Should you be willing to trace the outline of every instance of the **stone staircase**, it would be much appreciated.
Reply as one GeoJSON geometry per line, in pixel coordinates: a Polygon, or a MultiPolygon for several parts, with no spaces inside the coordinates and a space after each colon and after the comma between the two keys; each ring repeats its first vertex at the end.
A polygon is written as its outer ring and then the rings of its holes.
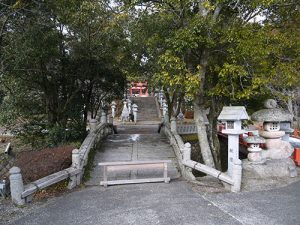
{"type": "Polygon", "coordinates": [[[154,97],[133,97],[132,96],[131,101],[138,106],[138,115],[137,117],[138,121],[158,121],[160,120],[158,115],[156,102],[154,97]]]}

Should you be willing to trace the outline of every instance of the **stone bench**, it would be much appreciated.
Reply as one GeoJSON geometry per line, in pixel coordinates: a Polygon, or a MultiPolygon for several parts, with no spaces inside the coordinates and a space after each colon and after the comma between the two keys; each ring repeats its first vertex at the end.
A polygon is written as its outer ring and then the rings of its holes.
{"type": "Polygon", "coordinates": [[[162,182],[169,183],[170,179],[167,174],[167,164],[172,162],[170,161],[172,160],[154,160],[150,161],[139,161],[117,162],[107,162],[99,163],[98,165],[103,167],[103,181],[100,182],[100,185],[102,185],[107,188],[108,185],[127,184],[141,183],[154,182],[162,182]],[[157,178],[136,179],[124,180],[112,180],[108,181],[107,176],[108,178],[108,172],[109,172],[137,170],[140,169],[162,169],[163,173],[163,177],[157,178]]]}

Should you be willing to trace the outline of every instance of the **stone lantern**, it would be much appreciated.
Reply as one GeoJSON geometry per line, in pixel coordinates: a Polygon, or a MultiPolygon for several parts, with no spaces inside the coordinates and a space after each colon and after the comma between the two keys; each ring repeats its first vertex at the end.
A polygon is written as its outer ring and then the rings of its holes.
{"type": "Polygon", "coordinates": [[[264,138],[265,138],[267,151],[263,151],[263,157],[271,159],[282,159],[290,157],[294,150],[289,142],[283,141],[282,138],[285,134],[286,131],[280,130],[280,122],[291,121],[293,117],[290,113],[282,109],[276,107],[276,101],[271,99],[265,102],[265,109],[260,110],[254,113],[251,117],[252,120],[258,122],[263,122],[263,130],[259,130],[259,135],[264,138]]]}
{"type": "Polygon", "coordinates": [[[240,106],[227,106],[229,107],[224,106],[218,118],[218,120],[223,121],[221,122],[225,124],[225,129],[222,130],[222,134],[223,133],[228,135],[228,175],[232,177],[234,165],[236,164],[240,164],[241,162],[239,159],[239,135],[245,133],[245,132],[242,128],[242,120],[247,120],[250,118],[249,117],[245,108],[246,107],[240,106]]]}
{"type": "Polygon", "coordinates": [[[291,121],[282,121],[284,122],[280,122],[280,130],[285,132],[285,134],[282,138],[282,140],[289,142],[289,138],[292,133],[294,132],[294,128],[293,130],[291,126],[291,121]]]}
{"type": "Polygon", "coordinates": [[[129,99],[127,99],[127,102],[129,114],[133,113],[132,112],[132,101],[129,99]]]}
{"type": "Polygon", "coordinates": [[[113,119],[115,117],[116,109],[116,102],[114,101],[112,101],[111,105],[112,115],[113,119]]]}
{"type": "Polygon", "coordinates": [[[237,133],[241,134],[241,130],[243,134],[245,132],[242,129],[242,120],[249,120],[249,117],[245,108],[246,107],[240,106],[229,106],[227,107],[225,106],[220,114],[218,118],[218,120],[222,121],[225,125],[224,133],[237,133]]]}
{"type": "Polygon", "coordinates": [[[132,110],[134,118],[135,125],[137,122],[137,118],[138,106],[135,104],[132,105],[132,110]]]}
{"type": "Polygon", "coordinates": [[[123,109],[121,115],[121,121],[128,121],[129,116],[129,112],[127,106],[127,102],[125,101],[122,103],[124,104],[123,109]]]}
{"type": "Polygon", "coordinates": [[[264,163],[265,161],[262,157],[262,149],[260,148],[260,144],[266,143],[264,142],[266,141],[262,138],[258,136],[249,136],[243,140],[249,144],[248,150],[249,152],[247,157],[250,162],[259,164],[260,163],[264,163]]]}

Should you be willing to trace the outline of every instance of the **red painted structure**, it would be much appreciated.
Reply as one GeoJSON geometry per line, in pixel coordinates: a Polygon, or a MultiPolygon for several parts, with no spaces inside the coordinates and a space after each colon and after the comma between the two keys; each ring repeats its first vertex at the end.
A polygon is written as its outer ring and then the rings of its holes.
{"type": "MultiPolygon", "coordinates": [[[[293,153],[293,158],[297,166],[300,166],[300,148],[295,148],[294,155],[293,153]]],[[[293,132],[292,137],[299,139],[300,139],[300,131],[297,129],[295,129],[294,134],[293,132]]]]}
{"type": "Polygon", "coordinates": [[[149,96],[148,89],[148,83],[146,82],[132,82],[131,85],[130,90],[129,88],[130,93],[130,97],[136,96],[143,97],[147,97],[149,96]]]}

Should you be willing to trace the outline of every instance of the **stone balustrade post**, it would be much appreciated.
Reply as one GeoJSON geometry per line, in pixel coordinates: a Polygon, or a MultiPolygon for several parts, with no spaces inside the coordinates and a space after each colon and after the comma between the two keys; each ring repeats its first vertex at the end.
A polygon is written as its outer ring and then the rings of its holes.
{"type": "Polygon", "coordinates": [[[73,149],[72,152],[72,167],[77,169],[80,168],[81,164],[80,156],[79,151],[78,149],[73,149]]]}
{"type": "Polygon", "coordinates": [[[184,144],[183,153],[182,152],[183,156],[183,162],[185,162],[189,160],[191,160],[191,144],[188,142],[184,144]]]}
{"type": "MultiPolygon", "coordinates": [[[[80,153],[78,149],[74,149],[72,152],[72,168],[76,169],[80,169],[81,168],[81,164],[80,153]]],[[[78,174],[70,177],[70,180],[68,185],[68,189],[72,189],[81,183],[81,173],[78,174]]]]}
{"type": "Polygon", "coordinates": [[[177,133],[177,125],[176,118],[174,117],[172,117],[171,120],[170,128],[172,133],[175,134],[177,133]]]}
{"type": "Polygon", "coordinates": [[[91,119],[90,122],[90,131],[93,132],[96,130],[97,122],[97,120],[95,119],[91,119]]]}
{"type": "Polygon", "coordinates": [[[24,205],[25,203],[25,199],[22,198],[22,193],[24,190],[24,186],[20,168],[16,167],[12,167],[9,171],[10,175],[9,180],[10,178],[10,182],[11,198],[13,203],[17,205],[24,205]]]}

